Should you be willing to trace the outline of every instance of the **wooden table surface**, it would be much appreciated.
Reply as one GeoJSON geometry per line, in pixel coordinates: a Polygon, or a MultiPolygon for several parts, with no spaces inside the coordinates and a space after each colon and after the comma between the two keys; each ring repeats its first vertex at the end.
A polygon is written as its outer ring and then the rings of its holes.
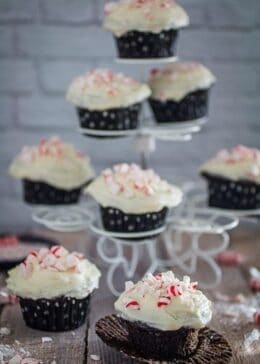
{"type": "MultiPolygon", "coordinates": [[[[0,337],[0,350],[2,344],[9,345],[19,353],[29,352],[26,356],[30,356],[41,360],[45,364],[80,364],[87,363],[92,364],[96,363],[109,364],[129,364],[135,362],[124,357],[119,353],[103,344],[95,334],[94,325],[97,319],[113,311],[113,303],[115,299],[106,286],[106,266],[97,256],[95,244],[97,238],[88,232],[76,233],[68,233],[64,234],[51,232],[46,230],[36,230],[31,232],[57,239],[66,247],[71,250],[77,250],[83,253],[98,265],[102,272],[101,286],[92,299],[91,304],[90,324],[73,331],[65,333],[51,333],[38,331],[27,328],[24,324],[18,304],[5,306],[0,309],[0,327],[7,327],[11,329],[10,335],[0,337]],[[42,337],[50,337],[52,342],[43,342],[42,337]],[[95,361],[93,355],[97,355],[101,360],[95,361]]],[[[247,297],[253,296],[249,290],[244,268],[252,265],[260,267],[260,224],[251,224],[237,228],[231,234],[231,244],[232,248],[242,253],[246,260],[243,268],[224,268],[223,273],[223,279],[220,286],[211,291],[205,293],[214,300],[216,291],[230,295],[242,293],[247,297]]],[[[228,304],[218,304],[210,326],[224,335],[232,347],[234,353],[233,364],[245,363],[260,364],[260,343],[256,342],[249,351],[245,351],[244,340],[244,335],[256,327],[253,323],[241,316],[237,319],[225,314],[220,310],[228,304]]],[[[3,273],[0,277],[0,286],[5,284],[3,273]]]]}

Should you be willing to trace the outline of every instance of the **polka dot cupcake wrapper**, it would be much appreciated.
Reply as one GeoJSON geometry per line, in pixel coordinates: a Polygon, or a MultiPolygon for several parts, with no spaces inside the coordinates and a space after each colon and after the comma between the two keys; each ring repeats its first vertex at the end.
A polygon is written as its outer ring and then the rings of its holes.
{"type": "Polygon", "coordinates": [[[77,108],[78,115],[80,120],[80,124],[82,128],[97,130],[117,131],[133,129],[137,128],[139,123],[138,118],[141,107],[141,103],[136,103],[136,104],[123,108],[117,108],[101,111],[91,111],[87,109],[81,108],[77,108]]]}
{"type": "Polygon", "coordinates": [[[24,199],[27,203],[34,204],[58,205],[61,204],[70,204],[77,203],[79,199],[82,187],[69,190],[65,190],[54,187],[44,182],[32,181],[25,179],[23,181],[24,199]]]}
{"type": "Polygon", "coordinates": [[[205,177],[208,183],[208,202],[209,206],[222,208],[227,209],[247,210],[252,209],[256,209],[260,208],[260,185],[253,182],[247,181],[233,181],[229,179],[218,176],[210,175],[204,172],[201,176],[205,177]]]}
{"type": "Polygon", "coordinates": [[[128,233],[139,232],[144,232],[157,229],[161,227],[165,224],[168,211],[168,208],[164,208],[158,212],[154,212],[142,214],[127,214],[120,210],[112,207],[105,207],[100,206],[102,219],[104,228],[109,231],[118,232],[128,233]]]}
{"type": "Polygon", "coordinates": [[[157,58],[170,57],[174,56],[175,52],[176,43],[178,35],[178,31],[173,29],[157,33],[134,31],[130,31],[126,33],[120,37],[115,37],[119,55],[120,58],[157,58]]]}
{"type": "Polygon", "coordinates": [[[24,320],[27,326],[34,329],[46,331],[51,331],[55,332],[72,330],[79,327],[85,323],[89,307],[90,295],[82,299],[78,299],[71,297],[62,296],[54,299],[39,299],[35,300],[27,298],[19,298],[22,312],[24,320]]]}
{"type": "Polygon", "coordinates": [[[151,107],[154,114],[155,118],[158,123],[177,122],[193,120],[198,119],[207,115],[208,114],[208,110],[209,90],[200,90],[190,93],[186,96],[179,102],[177,102],[170,100],[164,102],[150,98],[149,101],[151,107]]]}

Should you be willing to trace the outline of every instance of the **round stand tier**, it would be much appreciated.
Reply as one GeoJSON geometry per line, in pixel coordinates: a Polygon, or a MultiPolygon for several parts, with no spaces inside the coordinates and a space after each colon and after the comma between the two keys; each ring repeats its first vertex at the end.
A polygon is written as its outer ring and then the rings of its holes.
{"type": "Polygon", "coordinates": [[[178,61],[178,57],[174,56],[170,57],[160,58],[121,58],[117,57],[115,60],[115,62],[119,64],[136,65],[156,65],[173,63],[177,61],[178,61]]]}
{"type": "Polygon", "coordinates": [[[143,126],[139,128],[131,130],[98,130],[87,128],[78,128],[77,130],[82,134],[89,137],[102,138],[127,137],[134,137],[151,136],[157,139],[162,140],[180,141],[191,140],[191,135],[200,131],[202,126],[207,122],[208,118],[202,118],[183,122],[169,123],[171,122],[160,124],[153,124],[149,125],[146,118],[143,126]]]}

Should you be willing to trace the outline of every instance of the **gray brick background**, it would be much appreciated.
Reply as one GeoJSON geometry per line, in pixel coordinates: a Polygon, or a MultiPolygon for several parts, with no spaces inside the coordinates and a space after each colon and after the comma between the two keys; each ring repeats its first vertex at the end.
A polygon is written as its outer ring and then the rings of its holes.
{"type": "MultiPolygon", "coordinates": [[[[104,0],[0,0],[0,143],[1,147],[0,160],[1,173],[0,192],[1,205],[0,224],[1,229],[7,229],[14,225],[18,228],[32,224],[29,209],[22,203],[20,184],[7,176],[6,170],[11,160],[23,145],[37,142],[40,138],[54,134],[62,136],[66,140],[74,143],[91,156],[97,171],[118,161],[138,161],[138,155],[134,149],[134,140],[124,139],[102,141],[84,138],[76,132],[77,120],[73,107],[65,102],[64,96],[65,90],[73,77],[95,66],[105,66],[139,77],[140,67],[121,65],[114,63],[115,49],[112,36],[101,29],[104,0]]],[[[178,55],[182,58],[205,62],[216,74],[218,82],[212,93],[211,112],[210,121],[205,129],[188,143],[158,143],[156,152],[152,155],[150,163],[159,173],[172,178],[176,175],[191,177],[197,176],[197,168],[200,163],[221,147],[229,147],[238,143],[242,143],[260,148],[260,105],[259,101],[260,79],[260,0],[178,0],[191,16],[191,27],[181,32],[178,47],[178,55]]]]}

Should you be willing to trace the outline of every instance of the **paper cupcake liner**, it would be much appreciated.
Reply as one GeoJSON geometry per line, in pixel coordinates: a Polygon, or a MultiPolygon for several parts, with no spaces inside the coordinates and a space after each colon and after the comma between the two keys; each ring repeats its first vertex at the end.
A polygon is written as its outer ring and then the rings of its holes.
{"type": "Polygon", "coordinates": [[[187,95],[179,102],[171,100],[162,101],[151,98],[149,99],[149,103],[151,107],[156,120],[159,123],[177,122],[195,120],[203,117],[208,114],[209,90],[198,90],[187,95]]]}
{"type": "Polygon", "coordinates": [[[123,327],[128,331],[128,338],[142,357],[155,359],[170,360],[174,354],[174,356],[186,357],[194,352],[198,344],[198,330],[190,328],[181,328],[175,331],[163,331],[148,326],[140,322],[133,322],[120,318],[123,327]]]}
{"type": "Polygon", "coordinates": [[[137,103],[127,107],[117,108],[110,109],[102,111],[92,111],[88,109],[78,107],[77,110],[80,122],[81,127],[84,128],[96,130],[118,131],[136,129],[139,123],[138,117],[141,109],[141,103],[137,103]]]}
{"type": "Polygon", "coordinates": [[[177,40],[178,34],[178,30],[170,29],[172,30],[166,30],[159,33],[146,32],[134,31],[130,31],[126,33],[120,37],[115,37],[116,42],[119,55],[120,58],[161,58],[170,57],[174,56],[177,40]]]}
{"type": "Polygon", "coordinates": [[[202,173],[202,176],[207,179],[208,187],[208,202],[209,206],[222,208],[227,209],[247,210],[260,208],[260,185],[253,182],[240,180],[238,181],[234,181],[224,177],[213,175],[206,173],[202,173]]]}
{"type": "Polygon", "coordinates": [[[27,203],[34,204],[53,205],[72,204],[77,203],[79,199],[81,191],[84,186],[69,190],[65,190],[49,185],[48,183],[36,181],[31,181],[27,179],[23,179],[23,191],[24,199],[27,203]]]}
{"type": "MultiPolygon", "coordinates": [[[[151,356],[149,357],[148,353],[146,350],[142,355],[131,340],[128,330],[124,323],[115,315],[111,315],[100,319],[96,324],[96,333],[106,344],[116,349],[134,359],[141,362],[152,364],[227,364],[231,362],[232,356],[232,351],[229,345],[222,335],[206,327],[198,331],[198,344],[194,351],[185,358],[179,356],[174,354],[167,360],[163,359],[165,350],[170,350],[168,341],[163,342],[162,348],[163,354],[157,359],[151,356]]],[[[158,339],[155,337],[151,337],[152,341],[147,349],[148,351],[152,350],[156,350],[156,345],[154,340],[158,339]]],[[[139,341],[138,347],[142,344],[144,337],[138,335],[139,341]]]]}
{"type": "Polygon", "coordinates": [[[85,323],[89,307],[90,295],[82,299],[78,299],[71,297],[60,296],[54,299],[37,299],[37,300],[19,297],[20,304],[24,320],[28,327],[39,330],[57,332],[66,331],[76,329],[85,323]]]}
{"type": "Polygon", "coordinates": [[[168,211],[166,207],[161,210],[157,212],[153,212],[142,214],[129,214],[125,213],[121,210],[111,207],[105,207],[100,206],[103,225],[106,230],[116,232],[131,233],[144,232],[157,229],[161,227],[165,224],[168,211]]]}

